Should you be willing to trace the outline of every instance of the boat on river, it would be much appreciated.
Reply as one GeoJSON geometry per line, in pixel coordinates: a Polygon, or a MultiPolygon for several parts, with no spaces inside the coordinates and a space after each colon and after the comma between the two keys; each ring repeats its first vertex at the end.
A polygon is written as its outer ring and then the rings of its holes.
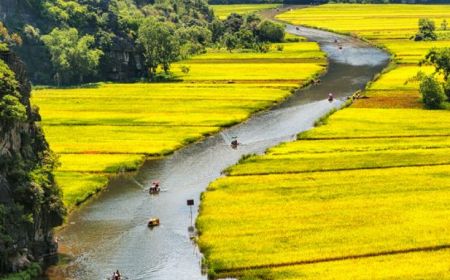
{"type": "Polygon", "coordinates": [[[159,226],[160,224],[160,222],[159,218],[150,218],[148,222],[148,227],[151,228],[156,227],[154,226],[159,226]]]}

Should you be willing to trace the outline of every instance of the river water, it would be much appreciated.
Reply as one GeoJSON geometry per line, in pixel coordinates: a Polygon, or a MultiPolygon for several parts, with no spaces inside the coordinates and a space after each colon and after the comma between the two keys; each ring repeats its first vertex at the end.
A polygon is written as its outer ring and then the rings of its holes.
{"type": "Polygon", "coordinates": [[[387,65],[389,57],[383,52],[356,39],[322,31],[288,25],[287,32],[304,36],[319,43],[323,51],[328,54],[329,64],[328,72],[321,78],[321,83],[298,92],[281,104],[270,110],[255,115],[246,122],[225,130],[221,133],[189,146],[164,159],[148,161],[134,177],[121,176],[111,181],[107,189],[70,216],[66,227],[58,233],[61,249],[74,257],[70,266],[64,270],[63,275],[50,277],[50,279],[106,279],[117,269],[129,279],[172,279],[185,280],[206,279],[201,270],[201,255],[195,245],[190,241],[188,229],[191,225],[190,209],[186,204],[186,199],[194,199],[193,221],[197,215],[200,195],[213,180],[221,176],[221,171],[234,164],[245,154],[260,153],[281,142],[292,141],[298,133],[310,129],[313,125],[314,121],[332,109],[341,105],[347,96],[360,89],[387,65]],[[159,195],[149,196],[146,190],[153,179],[160,179],[163,191],[159,195]],[[160,217],[161,225],[152,229],[148,228],[146,223],[150,216],[160,217]],[[231,136],[237,136],[242,145],[235,150],[228,146],[231,136]],[[329,92],[333,93],[336,98],[331,104],[326,99],[329,92]],[[336,38],[343,47],[342,51],[335,42],[336,38]]]}

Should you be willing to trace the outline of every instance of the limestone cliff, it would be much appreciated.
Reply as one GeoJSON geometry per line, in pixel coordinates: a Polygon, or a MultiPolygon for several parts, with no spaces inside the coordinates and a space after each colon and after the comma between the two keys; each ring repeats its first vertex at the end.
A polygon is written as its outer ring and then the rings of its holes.
{"type": "Polygon", "coordinates": [[[64,208],[62,204],[60,192],[54,181],[52,173],[54,162],[41,130],[35,122],[39,117],[37,109],[30,106],[30,94],[31,88],[26,76],[23,63],[12,53],[8,51],[0,52],[0,274],[20,270],[31,261],[41,261],[55,254],[57,246],[53,239],[52,229],[62,223],[64,214],[64,208]]]}

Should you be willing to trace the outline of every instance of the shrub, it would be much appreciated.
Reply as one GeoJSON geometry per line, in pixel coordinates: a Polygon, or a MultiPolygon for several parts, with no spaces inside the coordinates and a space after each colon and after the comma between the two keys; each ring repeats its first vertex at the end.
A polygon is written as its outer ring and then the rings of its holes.
{"type": "Polygon", "coordinates": [[[419,30],[414,39],[416,41],[433,41],[437,39],[437,35],[434,32],[436,28],[433,20],[426,18],[421,18],[423,19],[419,19],[419,30]]]}
{"type": "Polygon", "coordinates": [[[284,40],[285,34],[284,26],[280,24],[271,22],[272,21],[263,21],[258,27],[258,36],[260,40],[260,41],[267,42],[281,42],[284,40]]]}
{"type": "Polygon", "coordinates": [[[434,76],[424,76],[420,84],[420,92],[422,95],[424,104],[427,109],[437,109],[441,108],[441,105],[445,98],[442,87],[441,86],[434,76]]]}
{"type": "Polygon", "coordinates": [[[10,95],[5,95],[0,100],[0,117],[2,125],[9,128],[16,122],[22,122],[26,121],[26,109],[24,105],[20,103],[19,99],[17,97],[10,95]]]}

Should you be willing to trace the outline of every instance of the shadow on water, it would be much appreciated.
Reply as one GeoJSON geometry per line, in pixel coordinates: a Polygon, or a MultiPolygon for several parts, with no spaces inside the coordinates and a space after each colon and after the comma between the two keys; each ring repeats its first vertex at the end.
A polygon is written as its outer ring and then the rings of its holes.
{"type": "Polygon", "coordinates": [[[383,52],[355,39],[326,32],[291,26],[287,26],[288,32],[298,34],[320,43],[321,47],[328,55],[330,63],[328,72],[321,79],[321,83],[298,92],[283,103],[268,111],[257,114],[247,121],[185,148],[164,159],[147,161],[135,177],[123,176],[113,179],[106,190],[70,217],[69,223],[59,234],[59,240],[64,252],[75,256],[72,266],[64,275],[64,279],[106,279],[117,268],[130,279],[206,279],[201,270],[201,254],[190,239],[189,227],[191,227],[190,210],[186,203],[186,199],[194,199],[195,203],[193,215],[194,221],[197,214],[200,195],[211,181],[221,176],[221,171],[236,162],[245,154],[264,152],[268,148],[282,142],[294,140],[297,133],[310,129],[313,125],[314,121],[332,109],[340,106],[345,98],[360,89],[387,65],[388,56],[383,52]],[[161,180],[162,191],[159,195],[149,196],[147,190],[153,179],[161,180]],[[145,224],[151,216],[160,217],[161,225],[151,230],[145,224]],[[232,136],[237,136],[242,145],[235,150],[230,148],[229,143],[232,136]],[[326,99],[330,91],[338,98],[330,104],[326,99]],[[343,45],[342,51],[336,46],[335,38],[343,45]]]}

